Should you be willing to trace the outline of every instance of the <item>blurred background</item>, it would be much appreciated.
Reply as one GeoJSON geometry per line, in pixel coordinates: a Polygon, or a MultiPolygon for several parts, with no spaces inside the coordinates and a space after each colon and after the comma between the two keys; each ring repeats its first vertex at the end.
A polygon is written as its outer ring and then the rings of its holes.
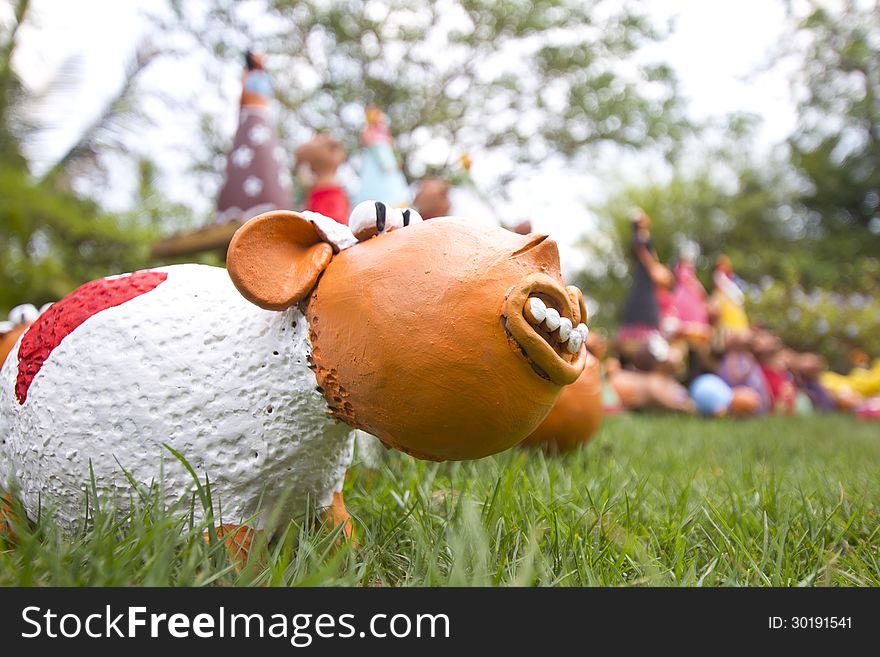
{"type": "MultiPolygon", "coordinates": [[[[749,313],[795,349],[820,351],[836,367],[853,348],[880,354],[880,7],[876,1],[743,0],[732,4],[694,0],[606,1],[293,1],[277,0],[113,1],[0,0],[0,317],[16,304],[52,302],[94,277],[161,264],[149,252],[160,238],[211,224],[238,118],[243,52],[261,50],[274,85],[273,115],[287,172],[292,168],[294,151],[318,131],[327,131],[355,156],[368,103],[386,112],[403,172],[411,186],[432,175],[453,185],[453,212],[513,225],[525,220],[558,240],[566,276],[589,296],[593,328],[615,329],[629,282],[630,212],[639,206],[653,218],[652,237],[661,261],[674,262],[682,248],[696,252],[696,271],[707,286],[716,255],[727,253],[747,286],[749,313]]],[[[356,156],[339,171],[342,179],[357,179],[356,156]]],[[[193,258],[221,265],[216,254],[193,258]]]]}

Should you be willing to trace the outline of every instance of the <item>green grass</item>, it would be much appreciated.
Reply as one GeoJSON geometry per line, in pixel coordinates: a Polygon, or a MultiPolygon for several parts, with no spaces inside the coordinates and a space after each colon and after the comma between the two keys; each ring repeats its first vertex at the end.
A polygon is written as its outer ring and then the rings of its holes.
{"type": "Polygon", "coordinates": [[[742,421],[643,415],[612,417],[589,448],[560,459],[516,450],[476,462],[437,464],[419,462],[397,453],[385,454],[380,469],[351,468],[345,494],[350,512],[356,517],[359,547],[336,547],[337,533],[306,518],[287,527],[267,545],[268,557],[241,570],[230,564],[222,544],[205,545],[200,528],[191,529],[186,510],[167,511],[147,498],[123,524],[106,511],[96,513],[88,531],[66,538],[49,520],[22,530],[17,547],[0,553],[0,584],[9,585],[516,585],[880,585],[880,427],[847,417],[772,418],[742,421]]]}

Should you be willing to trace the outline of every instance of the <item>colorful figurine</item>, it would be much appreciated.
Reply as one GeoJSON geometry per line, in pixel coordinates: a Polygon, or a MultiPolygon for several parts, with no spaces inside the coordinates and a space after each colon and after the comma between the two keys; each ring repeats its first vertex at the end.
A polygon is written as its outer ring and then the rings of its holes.
{"type": "MultiPolygon", "coordinates": [[[[845,395],[839,402],[819,381],[819,377],[827,368],[827,363],[822,356],[812,353],[797,353],[786,349],[786,355],[788,371],[792,377],[795,387],[795,396],[794,413],[801,415],[809,415],[816,411],[852,410],[856,403],[854,399],[845,395]]],[[[775,396],[773,376],[765,373],[772,392],[775,396]]],[[[759,359],[762,357],[756,352],[759,359]]]]}
{"type": "Polygon", "coordinates": [[[245,220],[262,212],[293,207],[293,199],[283,160],[283,150],[278,146],[276,132],[269,118],[269,105],[273,91],[271,81],[263,66],[263,58],[259,55],[249,51],[245,56],[246,65],[242,80],[239,123],[232,147],[227,157],[226,178],[217,201],[216,223],[238,220],[245,220]]]}
{"type": "Polygon", "coordinates": [[[358,243],[350,228],[317,213],[277,211],[255,217],[239,229],[230,244],[226,269],[197,265],[179,265],[92,281],[52,306],[24,335],[0,372],[0,472],[18,494],[29,516],[51,507],[58,522],[72,528],[83,516],[84,491],[94,485],[100,498],[125,507],[132,489],[127,477],[146,486],[164,469],[164,503],[190,498],[194,481],[164,444],[184,455],[200,479],[209,478],[224,521],[265,528],[271,519],[282,522],[305,511],[307,499],[327,510],[329,520],[351,530],[340,492],[352,451],[352,427],[377,436],[385,445],[431,461],[479,458],[517,445],[541,423],[565,387],[578,379],[586,363],[586,313],[581,292],[563,283],[556,244],[545,235],[520,236],[496,227],[448,217],[424,222],[397,209],[372,202],[373,232],[363,230],[368,205],[354,211],[350,224],[369,237],[358,243]]]}
{"type": "Polygon", "coordinates": [[[366,126],[361,135],[362,150],[360,168],[360,186],[352,201],[355,205],[366,200],[378,199],[391,207],[403,207],[412,204],[412,199],[408,184],[401,169],[394,149],[392,136],[388,124],[388,118],[382,111],[373,105],[366,108],[366,126]]]}
{"type": "Polygon", "coordinates": [[[679,332],[691,345],[703,345],[708,344],[711,333],[707,303],[707,292],[697,277],[692,259],[689,253],[683,252],[676,266],[675,273],[675,286],[672,293],[677,314],[680,323],[679,332]]]}
{"type": "Polygon", "coordinates": [[[607,379],[623,407],[628,410],[664,410],[690,413],[694,411],[694,404],[685,388],[670,375],[654,371],[648,372],[623,369],[615,359],[609,359],[607,366],[607,379]]]}
{"type": "Polygon", "coordinates": [[[718,337],[719,348],[723,350],[729,344],[740,346],[748,343],[750,336],[750,328],[749,321],[744,309],[745,301],[745,296],[736,282],[730,259],[723,254],[716,259],[716,267],[713,277],[715,289],[711,300],[717,314],[716,333],[718,337]]]}
{"type": "Polygon", "coordinates": [[[741,395],[744,401],[742,408],[753,408],[753,413],[766,413],[772,409],[772,400],[769,386],[760,367],[751,352],[745,350],[735,349],[727,352],[722,358],[717,371],[718,375],[734,390],[738,387],[743,386],[752,390],[755,396],[745,393],[741,395]],[[757,403],[751,403],[757,397],[757,403]]]}
{"type": "Polygon", "coordinates": [[[348,197],[337,178],[337,170],[347,157],[341,144],[327,135],[318,135],[295,151],[295,165],[297,173],[307,188],[305,203],[305,209],[331,218],[342,224],[347,224],[350,212],[348,197]]]}
{"type": "Polygon", "coordinates": [[[659,334],[660,324],[660,314],[656,288],[667,288],[671,283],[671,272],[659,262],[650,239],[650,217],[644,212],[639,210],[634,213],[632,220],[633,237],[632,252],[634,266],[632,283],[624,307],[621,327],[618,333],[618,348],[623,356],[628,359],[654,336],[659,334]]]}

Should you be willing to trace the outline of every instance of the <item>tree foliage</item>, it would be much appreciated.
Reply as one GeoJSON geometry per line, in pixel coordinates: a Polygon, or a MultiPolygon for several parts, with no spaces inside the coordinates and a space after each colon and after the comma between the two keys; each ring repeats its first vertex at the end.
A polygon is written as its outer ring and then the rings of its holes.
{"type": "Polygon", "coordinates": [[[428,169],[448,166],[463,152],[503,149],[511,161],[530,165],[555,156],[583,162],[592,145],[612,143],[671,152],[689,126],[679,102],[673,72],[664,65],[638,64],[637,53],[662,36],[634,3],[563,0],[457,0],[384,2],[376,0],[269,0],[240,4],[214,0],[204,16],[179,3],[177,20],[226,65],[238,61],[246,47],[264,48],[283,111],[281,126],[291,145],[302,141],[307,131],[329,130],[348,140],[351,148],[362,125],[364,104],[376,104],[388,113],[406,172],[411,178],[423,175],[428,169]],[[425,146],[438,146],[446,161],[425,156],[425,146]]]}
{"type": "Polygon", "coordinates": [[[801,96],[799,104],[799,127],[790,141],[792,164],[804,179],[807,188],[799,197],[816,229],[838,243],[845,257],[880,256],[880,4],[875,0],[846,0],[836,5],[811,0],[808,13],[794,27],[791,41],[802,62],[796,76],[796,88],[801,96]]]}
{"type": "Polygon", "coordinates": [[[28,21],[30,1],[19,0],[13,5],[12,22],[0,31],[0,212],[0,318],[14,305],[26,302],[38,304],[56,300],[89,279],[146,267],[149,244],[157,238],[159,227],[185,221],[183,207],[169,203],[155,189],[153,182],[157,175],[152,161],[128,150],[125,139],[135,118],[142,116],[136,109],[140,76],[157,55],[154,50],[140,48],[125,73],[122,85],[101,111],[98,117],[77,136],[72,145],[37,178],[27,155],[45,135],[48,124],[44,109],[59,106],[77,76],[72,74],[76,62],[65,62],[46,92],[38,94],[27,87],[13,63],[21,27],[28,21]],[[124,161],[133,166],[138,185],[134,211],[110,213],[92,199],[74,192],[78,177],[90,177],[92,184],[100,186],[110,153],[125,153],[124,161]]]}
{"type": "Polygon", "coordinates": [[[0,231],[3,237],[0,247],[0,309],[7,310],[12,306],[24,302],[39,304],[56,300],[84,282],[107,274],[125,272],[145,266],[147,243],[155,237],[155,232],[134,218],[103,212],[97,204],[35,182],[23,171],[4,167],[0,172],[0,231]]]}

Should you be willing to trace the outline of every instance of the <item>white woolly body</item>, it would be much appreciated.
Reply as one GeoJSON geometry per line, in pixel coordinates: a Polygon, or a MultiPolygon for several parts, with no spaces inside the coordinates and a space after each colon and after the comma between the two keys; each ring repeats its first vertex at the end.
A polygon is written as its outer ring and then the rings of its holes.
{"type": "Polygon", "coordinates": [[[264,311],[245,300],[234,287],[224,269],[199,265],[179,265],[154,270],[167,272],[167,279],[154,289],[124,303],[98,312],[72,331],[52,351],[32,381],[23,405],[14,397],[20,339],[0,372],[0,487],[8,476],[31,517],[50,508],[61,523],[71,527],[82,519],[90,463],[99,495],[124,507],[132,493],[122,467],[141,485],[159,481],[162,472],[166,503],[190,498],[195,488],[191,476],[162,444],[167,443],[185,457],[203,481],[207,473],[214,493],[215,515],[221,510],[223,522],[249,521],[261,527],[273,512],[283,519],[302,514],[308,501],[326,507],[339,489],[351,456],[350,428],[331,420],[309,365],[308,323],[296,307],[282,312],[264,311]],[[252,519],[259,507],[263,516],[252,519]]]}

